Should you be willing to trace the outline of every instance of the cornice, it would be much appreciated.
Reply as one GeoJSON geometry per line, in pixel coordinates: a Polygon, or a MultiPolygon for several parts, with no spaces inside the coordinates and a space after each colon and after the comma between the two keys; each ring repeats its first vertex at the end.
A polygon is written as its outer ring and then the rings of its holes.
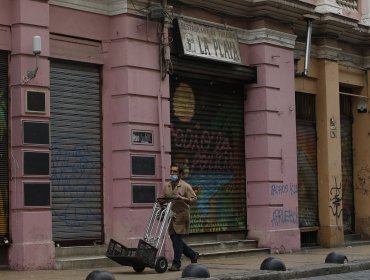
{"type": "Polygon", "coordinates": [[[68,8],[86,11],[105,15],[109,14],[109,8],[111,0],[49,0],[49,4],[51,5],[60,6],[68,8]]]}
{"type": "MultiPolygon", "coordinates": [[[[370,56],[366,57],[347,52],[343,51],[341,48],[325,45],[318,46],[313,44],[311,47],[311,57],[313,58],[330,60],[337,61],[340,65],[349,66],[362,69],[365,68],[367,69],[370,68],[370,56]]],[[[295,55],[295,59],[299,59],[303,57],[305,52],[305,44],[296,41],[296,45],[294,53],[295,55]]]]}
{"type": "Polygon", "coordinates": [[[60,6],[68,8],[91,12],[104,15],[112,16],[125,13],[129,13],[143,16],[147,7],[148,7],[150,3],[156,2],[157,1],[141,0],[130,1],[128,0],[49,0],[50,5],[60,6]]]}
{"type": "Polygon", "coordinates": [[[234,27],[229,25],[220,24],[194,18],[188,16],[174,15],[174,17],[184,18],[184,19],[192,21],[197,23],[202,24],[208,25],[235,31],[237,34],[239,42],[245,44],[260,44],[264,43],[294,49],[295,45],[295,41],[298,36],[291,34],[266,28],[262,28],[251,30],[247,30],[239,28],[234,27]]]}
{"type": "Polygon", "coordinates": [[[337,1],[319,0],[321,1],[317,1],[315,11],[318,13],[322,14],[331,13],[341,15],[343,14],[343,10],[342,9],[336,2],[337,1]]]}
{"type": "Polygon", "coordinates": [[[366,69],[370,69],[370,56],[367,56],[363,58],[363,67],[366,69]]]}
{"type": "Polygon", "coordinates": [[[294,49],[297,36],[295,35],[282,32],[266,28],[259,28],[261,29],[249,30],[245,30],[239,29],[238,34],[239,42],[247,44],[260,44],[260,43],[276,45],[282,47],[294,49]]]}

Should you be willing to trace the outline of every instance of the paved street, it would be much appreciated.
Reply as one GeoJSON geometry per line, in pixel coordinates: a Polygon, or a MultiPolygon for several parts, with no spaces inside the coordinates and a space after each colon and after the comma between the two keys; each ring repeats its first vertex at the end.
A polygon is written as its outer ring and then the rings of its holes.
{"type": "Polygon", "coordinates": [[[332,280],[330,279],[342,280],[346,279],[347,280],[359,280],[370,279],[370,270],[367,270],[363,271],[355,272],[339,274],[334,274],[322,276],[313,277],[305,278],[303,279],[310,280],[332,280]]]}

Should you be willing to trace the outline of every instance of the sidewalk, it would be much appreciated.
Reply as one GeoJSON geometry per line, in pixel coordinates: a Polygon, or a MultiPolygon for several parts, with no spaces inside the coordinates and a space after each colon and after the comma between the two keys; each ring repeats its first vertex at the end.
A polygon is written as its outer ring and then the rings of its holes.
{"type": "MultiPolygon", "coordinates": [[[[261,255],[231,258],[226,258],[199,260],[199,263],[205,265],[209,270],[211,278],[223,280],[232,279],[236,279],[240,280],[245,279],[291,279],[315,276],[329,274],[342,273],[370,269],[370,245],[362,245],[364,246],[345,247],[325,249],[303,249],[299,252],[284,254],[261,255]],[[276,257],[283,261],[286,267],[287,271],[283,272],[271,271],[260,271],[260,265],[264,259],[271,256],[276,257]],[[325,264],[325,259],[328,254],[334,251],[346,255],[348,259],[348,263],[342,264],[325,264]]],[[[42,271],[16,271],[0,270],[0,279],[13,280],[70,280],[85,280],[86,275],[94,269],[57,270],[42,271]]],[[[102,269],[112,272],[117,280],[171,280],[181,278],[181,272],[166,272],[161,274],[156,273],[154,269],[147,268],[141,273],[135,273],[131,267],[120,266],[116,267],[95,268],[102,269]]],[[[183,268],[189,264],[184,262],[183,268]]]]}

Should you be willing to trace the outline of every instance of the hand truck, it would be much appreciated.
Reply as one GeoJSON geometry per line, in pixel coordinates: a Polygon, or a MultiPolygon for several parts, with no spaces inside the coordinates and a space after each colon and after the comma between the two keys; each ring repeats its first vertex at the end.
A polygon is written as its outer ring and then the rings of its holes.
{"type": "Polygon", "coordinates": [[[154,268],[156,272],[161,273],[165,272],[168,267],[168,261],[161,253],[169,225],[174,215],[173,211],[171,210],[172,202],[170,199],[165,199],[159,198],[154,204],[146,229],[143,239],[139,240],[137,248],[129,248],[112,239],[111,239],[107,249],[106,256],[116,262],[124,266],[130,266],[138,273],[143,272],[146,267],[154,268]]]}

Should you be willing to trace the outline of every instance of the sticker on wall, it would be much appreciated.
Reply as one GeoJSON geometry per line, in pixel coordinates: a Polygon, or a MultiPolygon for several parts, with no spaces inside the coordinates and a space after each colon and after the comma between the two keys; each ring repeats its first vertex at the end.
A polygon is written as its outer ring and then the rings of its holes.
{"type": "Polygon", "coordinates": [[[132,130],[132,133],[131,138],[132,144],[153,145],[153,132],[151,131],[146,131],[132,130]]]}

